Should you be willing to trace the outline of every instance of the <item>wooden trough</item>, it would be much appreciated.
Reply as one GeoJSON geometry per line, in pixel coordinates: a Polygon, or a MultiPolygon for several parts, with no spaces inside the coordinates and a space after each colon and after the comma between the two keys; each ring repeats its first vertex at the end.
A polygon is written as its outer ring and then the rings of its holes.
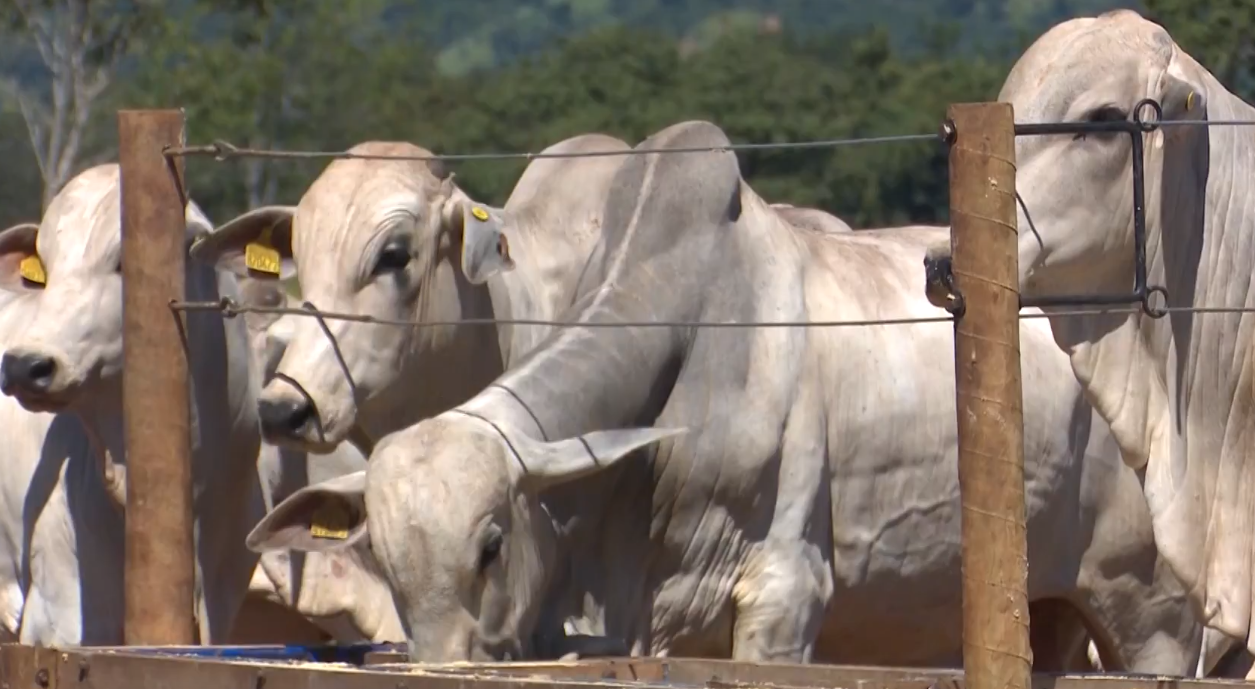
{"type": "MultiPolygon", "coordinates": [[[[435,665],[415,665],[398,662],[401,653],[357,647],[362,664],[265,659],[292,654],[293,647],[127,647],[62,650],[0,644],[0,689],[563,689],[966,689],[961,669],[896,668],[765,663],[679,658],[623,658],[574,661],[435,665]]],[[[1153,676],[1033,674],[1032,689],[1202,689],[1220,686],[1250,686],[1245,681],[1201,680],[1153,676]]]]}

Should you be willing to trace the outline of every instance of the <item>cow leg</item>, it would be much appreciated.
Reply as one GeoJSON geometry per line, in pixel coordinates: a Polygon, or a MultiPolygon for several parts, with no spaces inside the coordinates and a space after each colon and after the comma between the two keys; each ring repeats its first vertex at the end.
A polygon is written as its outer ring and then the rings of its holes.
{"type": "Polygon", "coordinates": [[[831,570],[815,551],[805,544],[789,545],[768,543],[749,563],[749,575],[741,578],[733,589],[735,616],[733,631],[733,659],[739,661],[809,663],[833,586],[829,574],[831,570]]]}
{"type": "Polygon", "coordinates": [[[0,643],[13,643],[17,642],[24,600],[24,595],[20,585],[15,581],[0,585],[0,643]]]}
{"type": "Polygon", "coordinates": [[[1222,673],[1219,677],[1235,678],[1242,674],[1245,669],[1244,678],[1248,681],[1255,681],[1255,658],[1244,649],[1237,649],[1221,659],[1222,664],[1219,668],[1222,673]]]}
{"type": "Polygon", "coordinates": [[[1079,611],[1069,602],[1058,599],[1044,599],[1034,601],[1029,605],[1030,641],[1033,656],[1032,667],[1033,672],[1081,672],[1093,670],[1086,657],[1088,632],[1085,620],[1079,611]]]}
{"type": "Polygon", "coordinates": [[[1156,562],[1153,577],[1136,571],[1126,572],[1110,580],[1091,581],[1077,592],[1076,603],[1089,624],[1090,635],[1098,649],[1104,670],[1191,677],[1195,674],[1202,645],[1203,628],[1177,581],[1162,562],[1156,562]]]}

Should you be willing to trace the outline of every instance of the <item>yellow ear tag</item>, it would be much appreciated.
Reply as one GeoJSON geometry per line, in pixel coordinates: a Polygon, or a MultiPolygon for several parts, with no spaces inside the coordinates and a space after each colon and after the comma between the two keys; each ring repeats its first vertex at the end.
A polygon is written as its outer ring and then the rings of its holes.
{"type": "Polygon", "coordinates": [[[336,499],[322,504],[313,514],[310,526],[310,535],[316,538],[343,540],[347,539],[349,535],[349,515],[343,504],[336,499]]]}
{"type": "Polygon", "coordinates": [[[489,220],[489,214],[481,207],[476,206],[472,208],[471,213],[474,217],[482,222],[489,220]]]}
{"type": "Polygon", "coordinates": [[[1195,94],[1192,90],[1188,95],[1186,101],[1186,110],[1188,111],[1192,109],[1195,96],[1195,94]]]}
{"type": "Polygon", "coordinates": [[[271,246],[271,228],[265,228],[257,240],[246,245],[245,250],[245,263],[248,268],[255,271],[280,276],[281,259],[278,251],[271,246]]]}
{"type": "Polygon", "coordinates": [[[44,267],[41,260],[38,255],[33,254],[22,259],[19,265],[19,273],[21,277],[30,282],[42,285],[46,283],[46,275],[44,267]]]}

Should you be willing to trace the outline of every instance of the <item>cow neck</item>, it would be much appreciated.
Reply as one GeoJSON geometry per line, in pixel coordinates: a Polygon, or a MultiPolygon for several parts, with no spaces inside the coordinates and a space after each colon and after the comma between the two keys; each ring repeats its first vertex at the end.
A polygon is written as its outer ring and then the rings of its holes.
{"type": "MultiPolygon", "coordinates": [[[[464,405],[468,410],[481,411],[541,440],[554,440],[600,429],[652,424],[670,387],[686,337],[680,328],[651,327],[647,328],[575,327],[560,328],[481,393],[464,405]]],[[[633,295],[633,288],[607,284],[581,301],[586,304],[577,322],[594,324],[621,321],[676,320],[633,295]]]]}
{"type": "Polygon", "coordinates": [[[91,460],[83,469],[97,475],[100,483],[116,499],[125,500],[125,452],[123,406],[115,401],[121,399],[121,378],[103,383],[98,394],[89,395],[75,405],[73,416],[82,426],[91,449],[91,460]],[[107,463],[114,463],[114,467],[108,467],[107,463]]]}
{"type": "MultiPolygon", "coordinates": [[[[462,323],[453,327],[428,331],[421,354],[411,351],[393,381],[367,398],[358,400],[357,422],[363,437],[373,441],[446,410],[481,389],[502,372],[504,359],[495,329],[489,326],[462,323]]],[[[442,278],[457,281],[439,288],[457,294],[456,322],[499,317],[497,297],[489,289],[467,283],[460,272],[439,270],[442,278]]],[[[428,313],[426,303],[421,303],[414,315],[415,321],[443,320],[428,313]]],[[[319,338],[326,337],[318,323],[311,322],[302,326],[310,329],[319,338]]],[[[455,266],[458,260],[455,255],[438,258],[455,266]]],[[[344,375],[340,363],[333,358],[331,364],[339,375],[344,375]]],[[[327,322],[334,334],[345,324],[327,322]]],[[[330,299],[312,303],[333,303],[330,299]]],[[[368,455],[370,448],[358,448],[368,455]]]]}
{"type": "MultiPolygon", "coordinates": [[[[591,327],[600,324],[636,322],[673,323],[701,320],[708,290],[730,266],[728,249],[738,244],[740,224],[727,219],[739,217],[741,188],[734,158],[685,156],[641,156],[623,163],[605,208],[600,244],[580,273],[575,291],[584,293],[568,312],[576,324],[555,329],[535,348],[519,357],[507,372],[462,406],[546,441],[558,440],[597,430],[652,425],[668,397],[694,330],[683,326],[591,327]],[[704,179],[708,188],[697,196],[683,193],[680,180],[704,179]]],[[[713,139],[710,129],[702,129],[693,140],[713,139]]]]}
{"type": "MultiPolygon", "coordinates": [[[[538,440],[555,440],[599,429],[650,425],[668,396],[686,345],[687,335],[681,328],[574,327],[557,330],[506,374],[459,408],[492,422],[508,437],[522,432],[538,440]]],[[[567,617],[575,617],[595,633],[611,633],[629,643],[639,630],[649,630],[648,617],[619,614],[612,626],[605,614],[611,590],[618,590],[615,573],[631,569],[589,554],[602,552],[596,536],[603,531],[599,510],[605,510],[607,495],[626,502],[625,510],[648,509],[652,471],[645,464],[631,463],[549,490],[544,498],[553,527],[560,536],[541,615],[531,630],[557,635],[567,617]]],[[[575,311],[583,323],[678,320],[684,309],[658,309],[636,295],[652,293],[642,283],[627,276],[621,282],[613,280],[583,298],[575,311]]],[[[648,523],[648,514],[640,514],[626,520],[630,524],[648,523]]],[[[640,534],[611,532],[624,543],[640,534]]],[[[638,610],[627,603],[623,609],[638,610]]]]}
{"type": "MultiPolygon", "coordinates": [[[[1083,336],[1067,343],[1075,372],[1099,412],[1108,419],[1127,461],[1146,470],[1145,491],[1153,516],[1157,546],[1188,588],[1204,592],[1203,607],[1216,614],[1213,625],[1245,632],[1249,624],[1250,574],[1232,569],[1248,560],[1227,555],[1249,549],[1250,526],[1243,520],[1237,529],[1223,523],[1223,514],[1245,501],[1241,479],[1229,479],[1255,450],[1255,437],[1245,415],[1253,404],[1250,314],[1172,312],[1160,320],[1140,315],[1109,317],[1078,325],[1067,318],[1052,320],[1056,334],[1078,332],[1083,336]],[[1225,600],[1239,603],[1220,607],[1225,600]]],[[[1250,195],[1250,174],[1255,168],[1255,138],[1246,126],[1183,127],[1154,134],[1165,139],[1148,138],[1147,155],[1147,174],[1148,283],[1167,287],[1171,306],[1248,307],[1255,305],[1251,268],[1244,260],[1255,237],[1255,204],[1250,195]]],[[[1255,109],[1230,93],[1200,67],[1196,72],[1205,81],[1208,120],[1255,120],[1255,109]]]]}
{"type": "MultiPolygon", "coordinates": [[[[1234,257],[1246,255],[1255,217],[1255,206],[1241,181],[1243,170],[1255,169],[1255,141],[1245,126],[1183,126],[1157,131],[1146,138],[1147,283],[1166,287],[1172,306],[1241,307],[1255,303],[1249,272],[1234,264],[1234,257]]],[[[1243,313],[1173,313],[1161,319],[1121,314],[1084,318],[1052,318],[1051,325],[1058,343],[1070,353],[1074,370],[1101,414],[1109,420],[1128,461],[1139,468],[1153,455],[1168,453],[1166,444],[1176,431],[1163,424],[1174,407],[1186,408],[1195,394],[1217,395],[1219,412],[1227,415],[1237,382],[1237,367],[1229,380],[1216,379],[1197,391],[1182,390],[1197,363],[1190,349],[1201,328],[1218,333],[1237,333],[1243,313]],[[1181,391],[1177,399],[1169,399],[1168,389],[1181,391]]],[[[1255,120],[1255,109],[1229,93],[1205,71],[1198,70],[1207,83],[1208,115],[1209,120],[1255,120]]],[[[1133,266],[1131,259],[1113,268],[1112,279],[1090,285],[1094,291],[1116,293],[1127,291],[1133,266]]],[[[1048,307],[1047,312],[1069,309],[1048,307]]]]}
{"type": "MultiPolygon", "coordinates": [[[[579,295],[575,283],[587,261],[592,246],[573,241],[563,230],[560,218],[551,226],[533,205],[517,209],[506,208],[511,215],[509,246],[516,267],[489,280],[488,285],[495,319],[504,320],[560,321],[579,295]]],[[[504,369],[511,367],[542,342],[555,329],[551,326],[535,325],[514,325],[506,323],[498,326],[498,335],[504,369]]]]}

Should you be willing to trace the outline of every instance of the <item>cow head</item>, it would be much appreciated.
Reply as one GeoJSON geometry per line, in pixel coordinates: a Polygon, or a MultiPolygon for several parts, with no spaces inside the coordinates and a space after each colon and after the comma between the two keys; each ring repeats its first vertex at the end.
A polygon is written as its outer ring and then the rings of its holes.
{"type": "Polygon", "coordinates": [[[371,456],[368,470],[300,490],[274,509],[249,535],[248,546],[257,551],[288,548],[307,552],[347,547],[369,534],[371,548],[389,582],[399,612],[406,624],[411,657],[416,661],[435,662],[527,656],[545,588],[554,565],[554,531],[539,495],[545,488],[594,473],[629,455],[634,450],[681,433],[683,429],[633,429],[600,431],[556,442],[540,442],[510,428],[452,411],[383,438],[371,456]]]}
{"type": "MultiPolygon", "coordinates": [[[[19,226],[0,235],[0,285],[10,290],[35,291],[35,314],[22,331],[16,334],[0,362],[0,388],[31,411],[58,411],[74,405],[86,390],[119,379],[122,369],[122,328],[121,231],[119,169],[116,163],[89,168],[71,180],[52,200],[39,227],[19,226]]],[[[185,229],[189,243],[212,228],[195,204],[188,203],[185,229]]]]}
{"type": "MultiPolygon", "coordinates": [[[[460,319],[465,291],[514,265],[502,229],[503,211],[473,202],[434,161],[350,159],[331,162],[294,207],[256,208],[221,227],[193,248],[193,256],[250,277],[276,279],[298,274],[304,298],[321,310],[392,320],[454,321],[460,319]]],[[[383,324],[297,317],[289,346],[276,371],[281,376],[267,384],[258,403],[264,436],[271,442],[315,452],[328,452],[348,437],[362,407],[396,392],[397,383],[432,351],[449,346],[454,331],[448,327],[409,328],[383,324]]],[[[360,154],[430,156],[425,150],[411,144],[372,142],[351,149],[360,154]]]]}
{"type": "MultiPolygon", "coordinates": [[[[1127,133],[1090,133],[1083,135],[1022,136],[1016,139],[1017,189],[1023,201],[1018,218],[1020,287],[1026,294],[1128,292],[1133,272],[1133,215],[1132,144],[1127,133]]],[[[998,100],[1012,103],[1017,123],[1132,120],[1137,104],[1148,97],[1162,104],[1164,121],[1207,117],[1208,89],[1200,67],[1176,45],[1164,29],[1129,10],[1117,10],[1095,18],[1081,18],[1063,22],[1041,36],[1015,64],[1003,86],[998,100]]],[[[1164,181],[1164,151],[1207,132],[1202,127],[1166,127],[1145,138],[1146,199],[1154,199],[1164,181]]],[[[1158,221],[1158,208],[1148,203],[1148,233],[1158,221]]],[[[1154,119],[1153,110],[1143,107],[1142,119],[1154,119]]],[[[932,251],[933,259],[949,251],[932,251]]]]}
{"type": "MultiPolygon", "coordinates": [[[[268,381],[273,377],[279,362],[291,339],[297,316],[275,313],[247,311],[243,315],[248,330],[252,351],[259,360],[259,369],[263,375],[262,381],[268,381]]],[[[239,283],[241,302],[245,307],[292,308],[291,299],[282,281],[250,278],[242,278],[239,283]]]]}

